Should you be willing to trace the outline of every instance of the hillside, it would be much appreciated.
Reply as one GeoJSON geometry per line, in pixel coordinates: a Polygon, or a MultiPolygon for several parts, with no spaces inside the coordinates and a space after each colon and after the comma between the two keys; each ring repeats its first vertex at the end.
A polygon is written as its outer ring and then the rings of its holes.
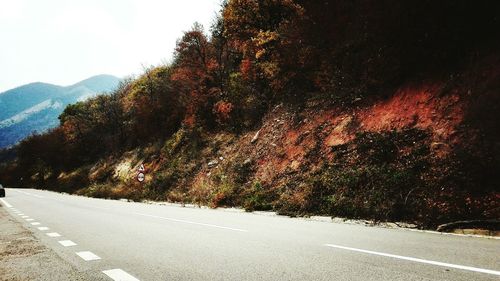
{"type": "Polygon", "coordinates": [[[36,132],[41,133],[57,126],[59,123],[58,117],[67,105],[85,100],[98,94],[98,93],[109,92],[118,86],[119,79],[110,75],[97,75],[72,85],[64,87],[40,82],[32,83],[9,90],[0,94],[0,148],[8,147],[13,145],[24,138],[36,132]]]}
{"type": "Polygon", "coordinates": [[[415,223],[423,228],[433,228],[442,223],[460,220],[500,219],[500,132],[497,123],[500,111],[500,39],[495,35],[500,25],[500,20],[495,13],[496,3],[460,1],[375,2],[362,0],[348,3],[341,1],[299,1],[231,0],[226,2],[208,34],[197,23],[178,40],[172,63],[149,68],[137,79],[124,81],[111,95],[95,97],[66,107],[60,117],[61,125],[45,134],[28,138],[16,147],[17,161],[2,165],[0,179],[13,185],[30,185],[90,196],[139,200],[158,200],[211,206],[241,206],[248,210],[272,210],[292,216],[322,215],[415,223]],[[138,182],[136,178],[141,163],[146,167],[145,182],[138,182]]]}

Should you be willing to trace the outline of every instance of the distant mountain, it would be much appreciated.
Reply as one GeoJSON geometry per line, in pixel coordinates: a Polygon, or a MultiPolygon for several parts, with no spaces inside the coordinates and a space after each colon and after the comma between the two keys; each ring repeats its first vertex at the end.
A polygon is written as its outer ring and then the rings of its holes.
{"type": "Polygon", "coordinates": [[[33,133],[45,131],[58,125],[58,117],[67,105],[88,99],[99,94],[112,91],[118,84],[120,79],[111,75],[97,75],[66,87],[46,83],[36,82],[25,85],[0,93],[0,149],[11,146],[33,133]]]}

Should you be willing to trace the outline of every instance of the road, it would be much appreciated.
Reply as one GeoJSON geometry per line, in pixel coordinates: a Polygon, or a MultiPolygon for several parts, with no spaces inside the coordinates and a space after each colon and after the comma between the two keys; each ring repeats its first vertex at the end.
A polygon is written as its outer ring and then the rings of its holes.
{"type": "MultiPolygon", "coordinates": [[[[191,208],[88,198],[32,189],[7,189],[7,196],[0,201],[7,211],[33,233],[43,244],[52,249],[62,258],[86,274],[91,272],[105,280],[347,280],[500,280],[500,240],[414,231],[315,221],[232,211],[191,208]]],[[[55,269],[40,267],[39,271],[49,271],[55,269]]]]}

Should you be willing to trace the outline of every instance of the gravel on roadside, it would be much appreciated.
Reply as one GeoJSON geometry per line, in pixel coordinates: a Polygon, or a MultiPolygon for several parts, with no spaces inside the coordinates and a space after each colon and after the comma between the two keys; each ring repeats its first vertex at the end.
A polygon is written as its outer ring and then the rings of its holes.
{"type": "Polygon", "coordinates": [[[0,205],[0,281],[32,281],[79,280],[91,280],[85,272],[80,272],[73,266],[58,256],[55,252],[44,245],[28,230],[23,227],[22,224],[9,215],[2,205],[0,205]]]}

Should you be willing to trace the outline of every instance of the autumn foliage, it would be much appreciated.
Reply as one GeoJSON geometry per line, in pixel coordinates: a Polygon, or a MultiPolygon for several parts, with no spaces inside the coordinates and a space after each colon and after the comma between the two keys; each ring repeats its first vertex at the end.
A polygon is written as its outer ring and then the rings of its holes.
{"type": "MultiPolygon", "coordinates": [[[[417,81],[460,81],[460,74],[469,63],[496,52],[500,46],[497,34],[500,29],[500,21],[496,12],[499,5],[490,1],[447,0],[443,1],[381,1],[229,0],[224,2],[208,33],[202,26],[196,23],[178,39],[171,64],[144,68],[144,73],[138,77],[124,79],[116,91],[68,106],[60,116],[60,126],[44,134],[31,136],[17,146],[16,173],[9,167],[12,182],[22,177],[25,181],[42,182],[56,179],[61,174],[151,143],[168,143],[177,138],[190,143],[183,148],[189,152],[205,144],[199,135],[224,131],[239,136],[258,129],[264,115],[279,105],[289,106],[292,110],[300,110],[311,101],[320,100],[323,106],[340,106],[345,112],[357,106],[385,98],[400,85],[417,81]]],[[[393,177],[376,175],[371,187],[390,182],[390,192],[400,193],[398,177],[407,177],[420,185],[426,170],[410,173],[414,167],[400,158],[381,168],[379,163],[370,163],[369,170],[352,169],[348,164],[340,167],[327,166],[314,177],[311,193],[331,190],[343,179],[349,183],[341,186],[347,195],[362,187],[357,184],[358,177],[369,181],[369,173],[393,173],[393,177]]],[[[358,207],[364,202],[351,201],[346,197],[333,203],[323,202],[311,206],[312,199],[302,205],[285,203],[280,206],[285,210],[315,212],[320,205],[323,211],[330,212],[343,208],[342,214],[367,216],[371,209],[358,207]]],[[[487,153],[474,145],[474,153],[457,154],[450,162],[450,175],[468,174],[478,182],[484,181],[482,172],[467,168],[466,160],[471,154],[476,162],[487,153]]],[[[483,147],[493,147],[498,138],[491,122],[481,123],[476,120],[468,123],[486,136],[483,147]]],[[[188,156],[170,165],[172,170],[161,179],[169,184],[180,180],[175,175],[192,176],[191,172],[180,171],[179,164],[196,157],[185,152],[188,156]]],[[[379,136],[365,135],[357,140],[369,141],[373,138],[391,143],[404,137],[397,134],[384,133],[379,136]]],[[[225,188],[218,191],[217,202],[229,201],[231,191],[224,178],[218,183],[225,188]]],[[[345,147],[338,148],[339,152],[356,156],[361,153],[363,143],[355,143],[359,151],[355,153],[345,147]]],[[[268,198],[260,183],[254,185],[257,198],[268,198]]],[[[498,120],[498,111],[484,111],[490,120],[498,120]]],[[[401,207],[399,200],[383,211],[390,213],[401,207]]],[[[474,183],[466,183],[464,194],[474,189],[474,183]]],[[[498,167],[498,159],[487,159],[491,166],[498,167]]],[[[488,101],[478,100],[483,103],[471,109],[479,111],[488,101]]],[[[383,200],[383,188],[377,196],[377,200],[383,200]]],[[[491,182],[486,180],[488,187],[483,190],[492,191],[491,182]]],[[[405,186],[405,193],[413,192],[411,186],[405,186]]],[[[362,160],[355,160],[360,165],[367,165],[362,160]]],[[[494,178],[490,168],[488,178],[494,178]]],[[[499,96],[494,92],[491,99],[499,96]]],[[[252,201],[251,206],[259,205],[252,201]]]]}

